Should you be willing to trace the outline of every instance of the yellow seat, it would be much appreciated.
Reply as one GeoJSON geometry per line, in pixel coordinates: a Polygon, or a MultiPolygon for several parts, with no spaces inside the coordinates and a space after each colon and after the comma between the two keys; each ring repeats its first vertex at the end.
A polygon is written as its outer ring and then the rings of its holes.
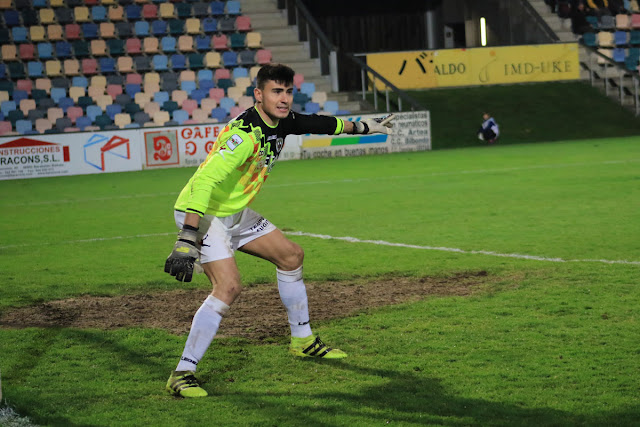
{"type": "Polygon", "coordinates": [[[56,22],[54,10],[49,8],[44,8],[39,10],[40,23],[43,24],[51,24],[56,22]]]}
{"type": "Polygon", "coordinates": [[[45,27],[41,26],[32,26],[29,31],[30,35],[30,40],[33,42],[45,41],[47,38],[46,34],[45,27]]]}
{"type": "Polygon", "coordinates": [[[79,23],[87,22],[91,21],[89,8],[85,6],[78,6],[74,8],[74,13],[75,21],[79,23]]]}
{"type": "Polygon", "coordinates": [[[45,68],[47,76],[51,77],[60,76],[62,75],[62,69],[60,61],[56,60],[48,60],[45,64],[45,68]]]}

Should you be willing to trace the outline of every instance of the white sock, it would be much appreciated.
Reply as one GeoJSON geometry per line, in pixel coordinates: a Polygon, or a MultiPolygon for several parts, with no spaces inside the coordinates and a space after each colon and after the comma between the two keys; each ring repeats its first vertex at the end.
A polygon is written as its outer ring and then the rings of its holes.
{"type": "Polygon", "coordinates": [[[306,288],[302,279],[302,266],[297,269],[292,271],[284,271],[277,269],[278,288],[281,299],[287,311],[292,336],[302,338],[312,335],[312,332],[309,323],[308,302],[306,288]]]}
{"type": "Polygon", "coordinates": [[[195,314],[192,323],[191,327],[181,359],[176,368],[177,371],[195,371],[198,363],[210,345],[218,330],[222,316],[228,311],[229,306],[220,300],[210,294],[195,314]]]}

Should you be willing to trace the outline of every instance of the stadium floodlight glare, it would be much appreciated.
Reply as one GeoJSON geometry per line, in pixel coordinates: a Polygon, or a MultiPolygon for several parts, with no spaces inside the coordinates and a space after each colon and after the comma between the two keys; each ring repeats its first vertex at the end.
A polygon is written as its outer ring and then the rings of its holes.
{"type": "Polygon", "coordinates": [[[486,25],[486,21],[484,17],[480,17],[480,28],[481,42],[481,46],[486,46],[487,42],[486,25]]]}

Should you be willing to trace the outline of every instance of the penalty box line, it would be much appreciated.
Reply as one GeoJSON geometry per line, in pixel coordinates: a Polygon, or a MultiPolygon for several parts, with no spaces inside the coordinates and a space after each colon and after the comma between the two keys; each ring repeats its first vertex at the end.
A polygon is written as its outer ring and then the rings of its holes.
{"type": "Polygon", "coordinates": [[[374,240],[360,239],[348,236],[342,237],[302,232],[284,232],[284,234],[295,236],[300,236],[318,238],[326,240],[338,240],[353,243],[364,243],[385,246],[424,250],[428,250],[466,254],[478,254],[499,257],[562,263],[569,262],[584,262],[613,264],[640,265],[640,261],[617,260],[595,259],[567,259],[537,256],[524,254],[502,253],[492,251],[480,250],[466,250],[458,248],[418,245],[389,242],[381,240],[374,240]]]}

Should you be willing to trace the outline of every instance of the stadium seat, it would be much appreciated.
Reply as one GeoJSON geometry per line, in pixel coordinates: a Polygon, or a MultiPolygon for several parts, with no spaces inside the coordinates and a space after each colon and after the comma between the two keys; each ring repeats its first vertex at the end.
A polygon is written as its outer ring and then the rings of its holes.
{"type": "Polygon", "coordinates": [[[20,119],[22,120],[17,120],[15,124],[17,133],[23,135],[33,130],[33,124],[30,120],[20,119]]]}
{"type": "Polygon", "coordinates": [[[1,52],[2,60],[5,61],[14,61],[18,60],[18,54],[17,50],[16,45],[10,44],[6,44],[1,47],[1,52]]]}
{"type": "Polygon", "coordinates": [[[171,53],[177,52],[176,51],[177,42],[175,38],[171,36],[166,36],[161,39],[161,49],[164,54],[171,53]]]}
{"type": "Polygon", "coordinates": [[[130,37],[133,35],[132,26],[128,21],[124,21],[122,22],[116,22],[115,25],[116,32],[118,36],[122,39],[125,39],[130,37]]]}
{"type": "Polygon", "coordinates": [[[136,4],[130,4],[125,7],[125,15],[127,20],[132,21],[136,21],[141,19],[142,17],[142,10],[140,6],[136,4]]]}
{"type": "Polygon", "coordinates": [[[229,32],[233,32],[236,30],[235,25],[235,17],[231,16],[224,16],[226,17],[221,17],[218,21],[218,30],[224,32],[231,33],[229,32]]]}
{"type": "Polygon", "coordinates": [[[78,40],[81,38],[81,34],[82,30],[80,25],[71,23],[73,24],[69,24],[65,25],[64,30],[64,38],[68,41],[78,40]]]}
{"type": "Polygon", "coordinates": [[[173,3],[164,3],[160,4],[159,9],[160,17],[164,19],[170,19],[175,17],[174,11],[174,7],[173,3]]]}
{"type": "Polygon", "coordinates": [[[220,51],[225,51],[229,49],[228,40],[227,36],[223,34],[217,34],[213,36],[211,40],[212,46],[215,50],[220,51]]]}
{"type": "Polygon", "coordinates": [[[238,59],[239,65],[241,65],[247,67],[252,65],[256,63],[256,54],[255,50],[250,49],[247,49],[240,51],[238,55],[238,59]]]}
{"type": "Polygon", "coordinates": [[[192,7],[190,3],[188,2],[179,2],[175,4],[175,13],[177,18],[183,19],[190,18],[192,15],[192,7]]]}
{"type": "Polygon", "coordinates": [[[35,45],[33,44],[20,44],[18,50],[18,54],[21,60],[25,61],[26,60],[33,60],[35,57],[35,45]]]}
{"type": "Polygon", "coordinates": [[[207,3],[203,2],[197,2],[193,4],[193,15],[191,15],[198,18],[202,18],[205,17],[209,15],[209,6],[207,3]]]}
{"type": "Polygon", "coordinates": [[[115,31],[115,27],[113,23],[111,22],[104,22],[100,24],[99,29],[99,33],[101,38],[106,39],[111,39],[115,37],[116,36],[115,31]]]}
{"type": "Polygon", "coordinates": [[[126,40],[125,45],[125,50],[128,55],[134,55],[142,53],[142,43],[140,39],[136,38],[130,38],[126,40]]]}
{"type": "Polygon", "coordinates": [[[187,34],[195,35],[200,33],[201,30],[200,25],[200,19],[196,18],[190,18],[186,20],[186,30],[187,34]]]}
{"type": "Polygon", "coordinates": [[[210,49],[211,43],[211,37],[210,37],[206,35],[197,35],[195,38],[195,49],[198,51],[205,51],[210,49]]]}
{"type": "Polygon", "coordinates": [[[247,47],[253,49],[258,49],[262,48],[262,40],[261,33],[257,32],[251,32],[247,33],[246,38],[247,47]]]}
{"type": "Polygon", "coordinates": [[[630,18],[628,14],[624,13],[626,14],[619,14],[615,15],[615,25],[616,29],[621,30],[629,30],[631,26],[630,18]]]}
{"type": "Polygon", "coordinates": [[[605,15],[601,16],[600,20],[599,29],[607,31],[614,30],[616,25],[615,22],[615,17],[611,15],[605,15]]]}
{"type": "Polygon", "coordinates": [[[221,57],[220,53],[216,52],[209,52],[205,54],[205,64],[207,68],[216,69],[221,67],[221,57]]]}
{"type": "Polygon", "coordinates": [[[226,3],[226,13],[229,15],[240,15],[241,13],[241,4],[239,1],[235,0],[228,0],[226,3]]]}
{"type": "Polygon", "coordinates": [[[186,69],[186,58],[184,55],[180,54],[173,54],[170,58],[170,69],[174,70],[175,71],[180,71],[186,69]]]}
{"type": "Polygon", "coordinates": [[[245,32],[250,32],[252,29],[251,20],[249,16],[246,15],[236,16],[236,28],[238,31],[245,32]]]}
{"type": "Polygon", "coordinates": [[[223,122],[227,119],[228,115],[227,111],[223,108],[221,107],[217,107],[213,109],[212,108],[211,114],[210,112],[211,117],[219,122],[223,122]]]}
{"type": "Polygon", "coordinates": [[[178,50],[181,52],[193,52],[194,50],[194,43],[193,39],[194,38],[189,35],[181,35],[178,39],[178,50]]]}
{"type": "Polygon", "coordinates": [[[597,45],[600,47],[614,47],[613,33],[608,31],[601,31],[597,33],[597,45]]]}
{"type": "Polygon", "coordinates": [[[272,60],[272,54],[270,50],[268,49],[259,49],[256,53],[256,62],[261,65],[269,64],[272,60]]]}
{"type": "Polygon", "coordinates": [[[326,100],[324,104],[323,109],[325,112],[331,115],[336,115],[339,109],[339,105],[337,101],[331,100],[326,100]]]}
{"type": "Polygon", "coordinates": [[[35,128],[38,133],[42,134],[46,132],[47,130],[52,129],[52,124],[48,119],[44,118],[39,118],[41,119],[36,119],[35,124],[35,128]]]}
{"type": "Polygon", "coordinates": [[[205,34],[209,34],[214,33],[217,31],[217,19],[212,17],[207,17],[201,21],[202,30],[205,34]]]}
{"type": "MultiPolygon", "coordinates": [[[[36,48],[37,52],[37,57],[41,60],[53,59],[53,46],[48,42],[42,42],[37,44],[36,48]]],[[[57,48],[58,44],[64,43],[67,45],[69,43],[60,41],[56,43],[56,56],[63,58],[70,56],[70,45],[69,48],[68,55],[64,48],[59,49],[57,48]],[[59,50],[63,52],[59,52],[59,50]]]]}
{"type": "Polygon", "coordinates": [[[150,3],[147,3],[142,6],[142,17],[145,19],[154,19],[158,18],[158,6],[154,4],[150,3]]]}
{"type": "Polygon", "coordinates": [[[125,20],[124,19],[124,8],[120,5],[111,5],[113,6],[109,7],[108,14],[108,18],[110,22],[114,23],[125,20]]]}
{"type": "Polygon", "coordinates": [[[234,33],[229,36],[229,45],[231,49],[237,49],[235,50],[244,49],[246,45],[246,35],[243,33],[234,33]]]}
{"type": "Polygon", "coordinates": [[[96,39],[99,37],[99,28],[97,24],[92,22],[88,22],[90,23],[85,23],[81,24],[82,34],[85,40],[89,40],[96,39]]]}
{"type": "Polygon", "coordinates": [[[107,12],[105,7],[101,5],[96,5],[91,8],[91,12],[92,20],[97,23],[102,22],[107,20],[107,12]]]}
{"type": "Polygon", "coordinates": [[[168,33],[173,36],[179,36],[185,33],[185,23],[183,20],[177,19],[170,19],[168,23],[168,33]]]}
{"type": "Polygon", "coordinates": [[[210,7],[211,15],[216,16],[221,16],[225,15],[225,3],[221,1],[217,0],[215,0],[210,2],[209,7],[210,7]]]}
{"type": "Polygon", "coordinates": [[[614,45],[618,47],[622,46],[626,46],[628,43],[628,37],[629,33],[626,31],[617,30],[619,31],[615,31],[613,36],[614,40],[614,45]]]}
{"type": "Polygon", "coordinates": [[[225,67],[236,67],[238,66],[237,53],[233,51],[227,51],[222,53],[222,60],[225,67]]]}
{"type": "Polygon", "coordinates": [[[47,26],[48,33],[46,30],[45,32],[45,27],[41,26],[31,26],[29,32],[29,37],[32,42],[37,42],[49,40],[57,40],[61,39],[61,35],[62,31],[60,30],[60,35],[56,35],[58,34],[57,28],[60,28],[58,25],[52,25],[47,26]]]}
{"type": "Polygon", "coordinates": [[[216,100],[217,104],[225,95],[225,91],[224,89],[220,87],[216,87],[209,90],[209,97],[216,100]]]}

